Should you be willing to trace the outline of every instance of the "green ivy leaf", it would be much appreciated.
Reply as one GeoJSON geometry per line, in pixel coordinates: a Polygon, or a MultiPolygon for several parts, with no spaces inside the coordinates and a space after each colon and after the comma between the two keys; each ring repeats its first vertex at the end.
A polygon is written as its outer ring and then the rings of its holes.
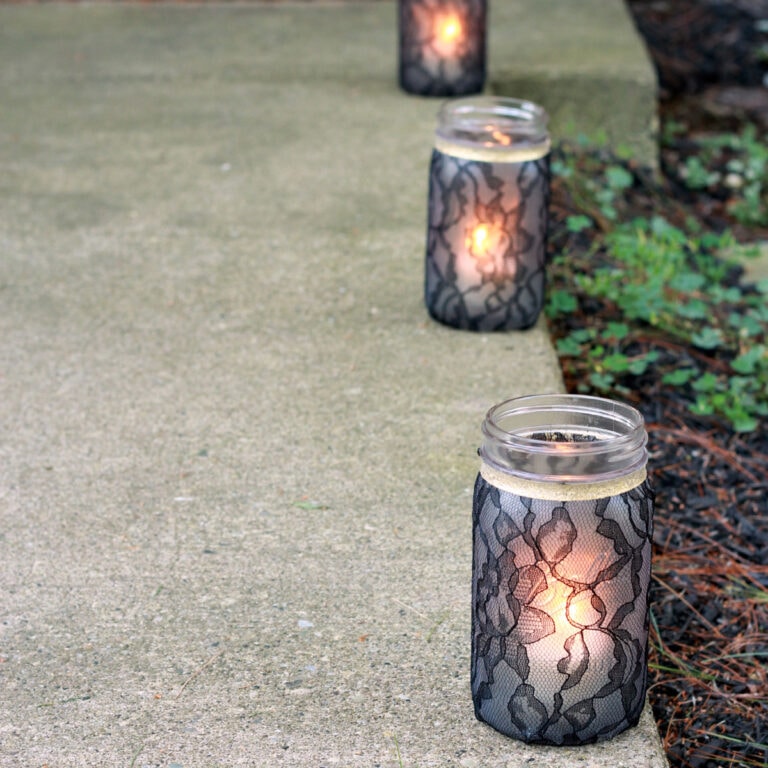
{"type": "Polygon", "coordinates": [[[573,166],[565,163],[559,160],[554,160],[551,165],[551,171],[553,175],[563,178],[570,178],[574,172],[573,166]]]}
{"type": "Polygon", "coordinates": [[[654,236],[671,242],[684,243],[686,239],[684,233],[661,216],[656,215],[652,217],[650,224],[650,231],[654,236]]]}
{"type": "Polygon", "coordinates": [[[579,329],[572,331],[570,335],[572,338],[580,343],[584,343],[590,341],[594,339],[596,334],[594,329],[579,329]]]}
{"type": "Polygon", "coordinates": [[[597,389],[603,391],[610,390],[616,378],[611,373],[606,373],[592,372],[589,378],[592,385],[597,389]]]}
{"type": "Polygon", "coordinates": [[[758,420],[746,413],[739,413],[729,417],[733,427],[736,432],[753,432],[758,426],[758,420]]]}
{"type": "Polygon", "coordinates": [[[680,386],[689,382],[692,378],[698,374],[698,370],[691,368],[682,368],[665,374],[662,378],[662,382],[668,384],[675,386],[680,386]]]}
{"type": "Polygon", "coordinates": [[[737,304],[741,302],[742,298],[742,292],[739,288],[734,286],[725,288],[718,285],[712,285],[709,290],[709,294],[714,302],[719,303],[728,303],[737,304]]]}
{"type": "Polygon", "coordinates": [[[630,332],[630,327],[625,323],[611,321],[607,323],[602,335],[603,339],[612,339],[616,341],[622,341],[630,332]]]}
{"type": "Polygon", "coordinates": [[[699,320],[707,318],[711,313],[710,307],[703,301],[695,299],[685,304],[677,305],[676,308],[676,313],[680,316],[688,319],[699,320]]]}
{"type": "Polygon", "coordinates": [[[691,340],[694,345],[702,349],[709,350],[714,349],[722,345],[722,337],[720,331],[710,326],[705,326],[701,331],[692,335],[691,340]]]}
{"type": "Polygon", "coordinates": [[[740,336],[745,337],[760,335],[765,332],[764,323],[760,320],[757,312],[751,310],[743,314],[738,312],[730,313],[728,317],[728,325],[738,331],[740,336]]]}
{"type": "Polygon", "coordinates": [[[561,289],[554,289],[549,292],[547,306],[547,314],[551,317],[555,317],[560,314],[571,314],[575,312],[578,307],[578,302],[575,296],[571,292],[561,289]]]}
{"type": "Polygon", "coordinates": [[[714,415],[714,408],[711,402],[704,397],[700,397],[690,406],[690,410],[695,414],[700,415],[714,415]]]}
{"type": "Polygon", "coordinates": [[[728,396],[723,392],[718,392],[711,395],[710,397],[714,413],[715,412],[724,411],[728,402],[728,396]]]}
{"type": "Polygon", "coordinates": [[[611,354],[603,358],[602,364],[606,370],[616,373],[622,373],[628,371],[630,367],[630,363],[626,355],[620,354],[611,354]]]}
{"type": "Polygon", "coordinates": [[[648,366],[657,360],[659,356],[658,351],[652,351],[631,361],[629,367],[629,371],[633,374],[638,376],[643,374],[647,370],[648,366]]]}
{"type": "Polygon", "coordinates": [[[707,372],[691,383],[695,391],[709,393],[716,391],[719,385],[719,381],[717,376],[711,372],[707,372]]]}
{"type": "Polygon", "coordinates": [[[627,189],[633,186],[634,178],[632,174],[624,168],[616,165],[608,167],[605,172],[606,181],[609,187],[616,190],[620,190],[627,189]]]}
{"type": "Polygon", "coordinates": [[[763,303],[763,304],[752,307],[749,312],[750,316],[754,317],[760,321],[768,323],[768,303],[763,303]]]}
{"type": "Polygon", "coordinates": [[[701,289],[707,282],[705,276],[700,273],[692,272],[683,272],[676,275],[671,279],[669,284],[672,289],[678,291],[685,293],[689,293],[701,289]]]}
{"type": "Polygon", "coordinates": [[[570,336],[557,340],[556,349],[560,356],[571,357],[575,357],[580,355],[582,350],[580,343],[571,336],[570,336]]]}
{"type": "Polygon", "coordinates": [[[746,375],[755,373],[759,363],[764,359],[766,348],[762,345],[757,345],[741,355],[740,355],[731,362],[731,368],[737,373],[746,375]]]}
{"type": "Polygon", "coordinates": [[[580,232],[593,226],[593,222],[591,218],[585,215],[571,215],[566,218],[566,226],[569,232],[576,233],[580,232]]]}

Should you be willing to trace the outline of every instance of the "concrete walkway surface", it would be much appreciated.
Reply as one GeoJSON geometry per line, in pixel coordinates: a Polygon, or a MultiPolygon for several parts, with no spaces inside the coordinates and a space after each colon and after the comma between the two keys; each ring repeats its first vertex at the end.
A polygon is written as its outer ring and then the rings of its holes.
{"type": "MultiPolygon", "coordinates": [[[[489,406],[505,397],[562,389],[558,364],[543,324],[525,333],[485,335],[451,331],[428,320],[421,300],[427,169],[437,102],[405,96],[395,88],[395,8],[385,1],[371,5],[175,6],[57,4],[0,6],[0,760],[2,768],[284,766],[477,767],[559,766],[661,768],[665,765],[652,718],[610,743],[576,750],[528,748],[504,738],[474,720],[469,692],[470,505],[481,419],[489,406]]],[[[533,3],[509,2],[522,19],[509,36],[525,40],[533,3]]]]}

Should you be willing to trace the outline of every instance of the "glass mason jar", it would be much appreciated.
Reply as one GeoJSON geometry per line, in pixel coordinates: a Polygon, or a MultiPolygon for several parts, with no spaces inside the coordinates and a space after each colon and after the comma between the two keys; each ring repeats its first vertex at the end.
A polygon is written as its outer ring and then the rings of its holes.
{"type": "Polygon", "coordinates": [[[602,398],[573,395],[542,395],[509,400],[493,407],[486,416],[473,504],[473,556],[471,686],[476,717],[504,734],[531,744],[574,745],[606,740],[639,722],[647,687],[648,593],[651,564],[653,493],[646,478],[647,438],[642,417],[633,407],[602,398]]]}
{"type": "Polygon", "coordinates": [[[523,329],[534,325],[543,306],[549,195],[549,154],[551,146],[545,110],[531,102],[510,98],[470,97],[447,102],[440,110],[430,166],[425,276],[425,301],[429,314],[436,320],[459,329],[481,331],[523,329]]]}
{"type": "Polygon", "coordinates": [[[479,93],[484,88],[486,63],[486,0],[399,0],[398,18],[399,30],[399,85],[405,92],[424,96],[457,96],[479,93]]]}

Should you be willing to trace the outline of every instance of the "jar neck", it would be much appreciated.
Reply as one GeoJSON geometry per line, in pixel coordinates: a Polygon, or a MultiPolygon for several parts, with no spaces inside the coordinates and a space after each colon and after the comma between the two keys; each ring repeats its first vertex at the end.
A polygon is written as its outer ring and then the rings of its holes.
{"type": "Polygon", "coordinates": [[[615,481],[627,477],[644,477],[647,460],[647,435],[641,414],[631,406],[604,398],[576,395],[542,395],[512,399],[494,406],[488,413],[482,427],[484,439],[478,453],[492,471],[518,479],[539,483],[597,484],[615,481]]]}
{"type": "Polygon", "coordinates": [[[468,159],[496,162],[521,162],[542,158],[550,151],[551,143],[547,129],[548,115],[542,108],[532,102],[510,98],[478,96],[447,101],[439,111],[435,139],[435,147],[445,154],[468,159]]]}

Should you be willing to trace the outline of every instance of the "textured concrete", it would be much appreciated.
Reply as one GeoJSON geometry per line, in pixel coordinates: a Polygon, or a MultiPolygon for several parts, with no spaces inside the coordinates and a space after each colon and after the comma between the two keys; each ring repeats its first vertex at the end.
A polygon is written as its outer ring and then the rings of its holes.
{"type": "Polygon", "coordinates": [[[453,332],[427,320],[421,297],[427,166],[436,103],[399,94],[394,85],[394,6],[366,6],[213,8],[67,5],[0,7],[0,743],[2,768],[105,766],[184,768],[220,766],[593,766],[660,768],[665,764],[651,719],[607,745],[575,750],[525,748],[474,721],[468,689],[470,506],[480,422],[487,407],[504,397],[560,389],[559,369],[544,328],[496,336],[453,332]]]}

